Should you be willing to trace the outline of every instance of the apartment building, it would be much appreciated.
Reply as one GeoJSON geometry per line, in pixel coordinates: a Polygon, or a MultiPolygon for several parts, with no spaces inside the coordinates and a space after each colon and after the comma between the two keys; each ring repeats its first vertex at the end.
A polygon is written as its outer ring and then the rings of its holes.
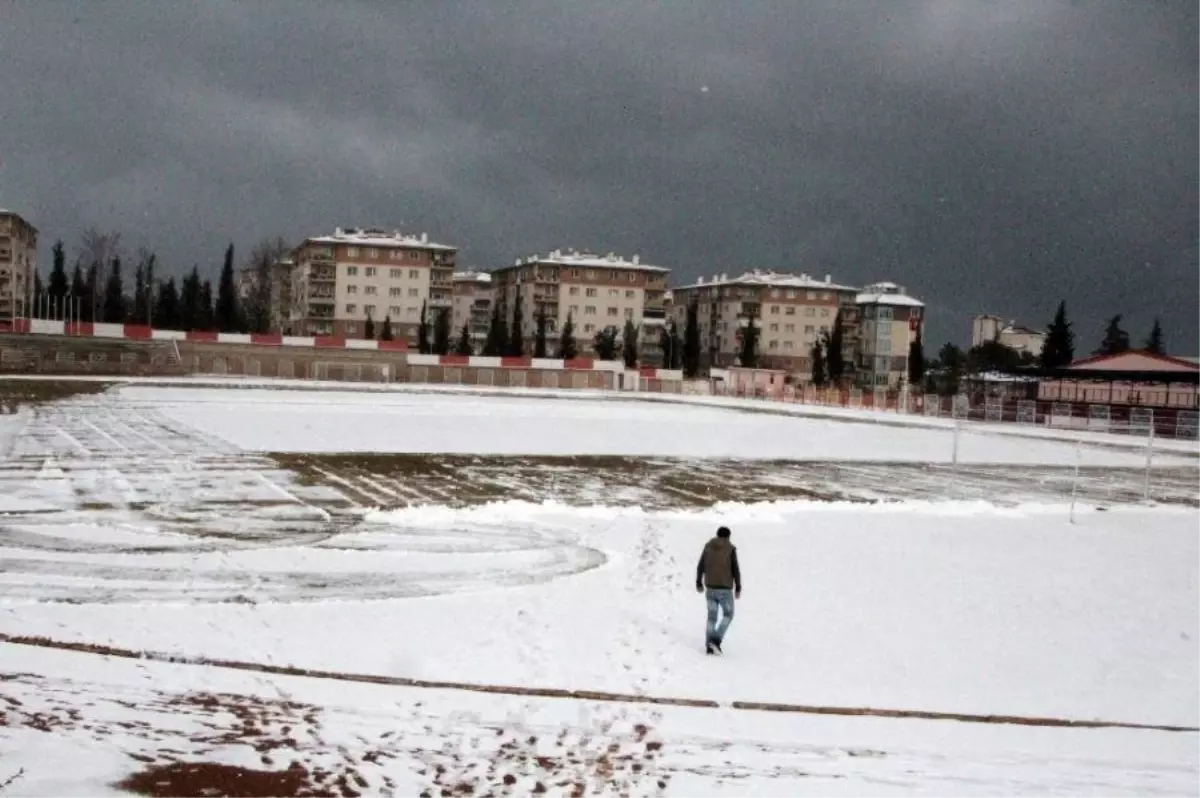
{"type": "Polygon", "coordinates": [[[974,316],[972,323],[972,348],[994,340],[1018,352],[1033,357],[1040,356],[1047,333],[1019,325],[1013,320],[1005,322],[1001,317],[985,314],[974,316]]]}
{"type": "Polygon", "coordinates": [[[467,271],[454,273],[452,280],[452,314],[451,319],[453,340],[457,341],[464,324],[469,328],[474,353],[480,352],[487,338],[492,310],[492,277],[487,272],[467,271]]]}
{"type": "Polygon", "coordinates": [[[572,320],[579,353],[591,351],[596,333],[611,326],[622,333],[627,320],[640,328],[645,320],[661,321],[665,315],[665,298],[669,268],[642,263],[638,254],[629,259],[610,253],[606,255],[573,250],[554,250],[545,256],[534,255],[493,271],[493,300],[510,324],[517,295],[521,296],[523,315],[522,332],[530,352],[536,329],[536,315],[540,309],[546,313],[548,338],[555,342],[551,346],[553,355],[563,325],[569,316],[572,320]]]}
{"type": "Polygon", "coordinates": [[[889,282],[881,282],[864,287],[854,300],[860,316],[855,359],[856,383],[863,388],[881,388],[896,389],[907,383],[908,357],[911,342],[922,328],[924,303],[908,295],[904,287],[889,282]]]}
{"type": "Polygon", "coordinates": [[[306,238],[293,253],[291,328],[298,335],[331,335],[349,338],[363,338],[367,318],[373,319],[377,335],[385,318],[390,320],[394,337],[416,343],[423,305],[431,323],[438,312],[451,312],[454,270],[458,248],[430,241],[426,233],[416,236],[376,229],[338,229],[331,235],[306,238]]]}
{"type": "Polygon", "coordinates": [[[37,229],[15,212],[0,209],[0,321],[7,321],[28,316],[34,288],[37,257],[37,229]]]}
{"type": "MultiPolygon", "coordinates": [[[[819,280],[805,273],[798,274],[754,270],[732,277],[723,274],[672,290],[672,316],[681,336],[686,328],[687,310],[694,300],[697,304],[702,368],[723,367],[738,364],[742,332],[752,317],[759,330],[758,347],[758,366],[784,370],[805,381],[811,377],[811,353],[814,343],[827,333],[831,335],[839,309],[843,309],[843,331],[852,330],[855,323],[857,288],[834,283],[830,274],[819,280]]],[[[849,363],[853,350],[847,342],[845,350],[849,363]]]]}

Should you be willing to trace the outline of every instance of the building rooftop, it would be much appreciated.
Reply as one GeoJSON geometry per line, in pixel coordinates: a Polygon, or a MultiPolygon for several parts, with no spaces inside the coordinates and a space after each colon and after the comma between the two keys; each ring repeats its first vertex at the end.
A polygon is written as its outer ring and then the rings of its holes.
{"type": "Polygon", "coordinates": [[[924,303],[917,299],[908,295],[903,287],[890,282],[881,282],[864,287],[856,298],[856,304],[901,306],[910,307],[924,307],[924,303]]]}
{"type": "Polygon", "coordinates": [[[336,228],[333,235],[310,237],[305,241],[313,243],[342,243],[381,248],[408,247],[435,250],[456,251],[456,247],[429,241],[426,232],[419,235],[405,234],[397,230],[390,232],[375,228],[336,228]]]}
{"type": "Polygon", "coordinates": [[[472,270],[467,270],[460,272],[455,272],[452,276],[452,280],[460,282],[466,282],[470,281],[478,283],[485,283],[490,284],[492,280],[491,274],[472,270]]]}
{"type": "Polygon", "coordinates": [[[697,282],[690,285],[677,287],[676,290],[717,286],[748,285],[776,287],[849,291],[858,291],[856,287],[833,283],[831,275],[826,275],[821,281],[805,273],[797,274],[755,269],[730,278],[727,274],[716,275],[710,278],[699,278],[697,282]]]}
{"type": "Polygon", "coordinates": [[[586,250],[582,251],[569,249],[567,250],[555,250],[544,256],[535,254],[523,259],[517,259],[512,267],[504,267],[495,271],[528,265],[541,264],[604,269],[623,269],[667,273],[671,270],[664,267],[642,263],[636,254],[630,259],[610,253],[601,255],[586,250]]]}

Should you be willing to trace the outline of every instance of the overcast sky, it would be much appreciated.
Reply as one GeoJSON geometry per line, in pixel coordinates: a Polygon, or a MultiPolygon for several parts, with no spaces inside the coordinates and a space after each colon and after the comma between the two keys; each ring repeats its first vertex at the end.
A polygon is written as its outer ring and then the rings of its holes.
{"type": "Polygon", "coordinates": [[[337,226],[376,225],[420,233],[459,246],[462,266],[491,269],[516,257],[568,246],[632,255],[672,268],[674,281],[758,267],[810,272],[853,285],[890,278],[928,303],[927,351],[948,339],[968,342],[971,315],[990,311],[1041,328],[1066,297],[1083,352],[1096,347],[1105,317],[1122,312],[1136,344],[1160,314],[1173,352],[1196,355],[1200,306],[1198,263],[1197,3],[1150,0],[1127,2],[801,2],[440,2],[80,2],[29,0],[0,4],[0,205],[23,213],[42,231],[41,263],[57,237],[73,252],[86,226],[121,232],[128,250],[151,246],[171,269],[216,269],[228,240],[244,255],[263,236],[321,234],[337,226]]]}

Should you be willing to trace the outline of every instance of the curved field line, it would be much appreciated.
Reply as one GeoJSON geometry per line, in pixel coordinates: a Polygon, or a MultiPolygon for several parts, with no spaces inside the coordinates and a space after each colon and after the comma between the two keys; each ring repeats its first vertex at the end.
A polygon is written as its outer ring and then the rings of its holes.
{"type": "Polygon", "coordinates": [[[78,642],[58,641],[43,637],[0,634],[0,643],[45,648],[137,660],[210,667],[278,675],[426,689],[452,690],[494,694],[698,708],[728,708],[752,711],[768,711],[807,714],[939,720],[977,723],[1069,728],[1108,728],[1197,733],[1200,727],[1094,720],[1080,720],[1034,716],[994,715],[864,707],[847,707],[740,701],[724,703],[713,700],[600,691],[443,681],[319,670],[252,662],[171,655],[162,652],[142,651],[78,642]]]}

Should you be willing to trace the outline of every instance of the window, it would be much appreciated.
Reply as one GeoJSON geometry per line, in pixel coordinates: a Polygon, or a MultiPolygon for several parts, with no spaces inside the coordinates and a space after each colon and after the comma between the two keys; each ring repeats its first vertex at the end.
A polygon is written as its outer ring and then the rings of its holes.
{"type": "Polygon", "coordinates": [[[593,287],[586,288],[586,297],[597,297],[597,289],[593,287]]]}
{"type": "Polygon", "coordinates": [[[586,278],[589,280],[595,280],[595,271],[590,269],[586,271],[586,278]]]}
{"type": "Polygon", "coordinates": [[[389,256],[391,260],[398,260],[402,259],[403,255],[403,250],[393,249],[389,251],[389,256]]]}
{"type": "Polygon", "coordinates": [[[584,310],[585,311],[585,315],[589,316],[596,315],[596,306],[586,306],[584,310]]]}
{"type": "Polygon", "coordinates": [[[770,290],[770,297],[774,299],[780,297],[780,292],[778,288],[774,288],[770,290]]]}
{"type": "Polygon", "coordinates": [[[812,307],[806,307],[804,316],[809,317],[815,317],[816,313],[816,308],[812,307]]]}
{"type": "Polygon", "coordinates": [[[789,288],[786,292],[786,298],[790,299],[794,299],[796,295],[795,290],[789,288]]]}
{"type": "Polygon", "coordinates": [[[398,306],[389,306],[389,314],[392,316],[399,317],[401,313],[401,308],[398,306]]]}
{"type": "Polygon", "coordinates": [[[626,308],[624,312],[624,317],[628,320],[633,319],[634,315],[633,308],[626,308]]]}
{"type": "Polygon", "coordinates": [[[785,332],[791,333],[795,333],[795,324],[785,324],[785,332]]]}
{"type": "Polygon", "coordinates": [[[580,275],[580,269],[572,269],[570,274],[573,279],[578,279],[580,275]]]}
{"type": "Polygon", "coordinates": [[[637,277],[636,273],[629,273],[628,278],[629,282],[632,283],[636,282],[637,277]]]}
{"type": "Polygon", "coordinates": [[[584,328],[585,333],[591,333],[595,331],[595,325],[591,324],[587,324],[584,328]]]}
{"type": "Polygon", "coordinates": [[[876,343],[876,352],[880,354],[891,354],[891,340],[889,336],[888,338],[880,338],[876,343]]]}
{"type": "Polygon", "coordinates": [[[828,291],[820,292],[820,299],[824,301],[828,301],[832,298],[832,294],[828,291]]]}
{"type": "Polygon", "coordinates": [[[569,313],[573,316],[579,316],[579,305],[571,305],[569,308],[569,313]]]}
{"type": "Polygon", "coordinates": [[[357,334],[357,325],[351,322],[346,324],[346,334],[352,336],[357,334]]]}
{"type": "Polygon", "coordinates": [[[358,291],[358,286],[353,284],[347,286],[347,294],[356,294],[358,291]]]}
{"type": "Polygon", "coordinates": [[[578,286],[571,286],[568,293],[572,296],[577,296],[579,292],[578,286]]]}
{"type": "Polygon", "coordinates": [[[889,358],[886,356],[876,356],[874,360],[874,370],[878,372],[884,372],[888,371],[889,358]]]}
{"type": "Polygon", "coordinates": [[[611,298],[619,297],[620,293],[619,289],[614,288],[610,288],[607,295],[611,298]]]}
{"type": "Polygon", "coordinates": [[[378,259],[379,253],[378,249],[374,248],[369,248],[367,251],[367,255],[369,259],[378,259]]]}
{"type": "Polygon", "coordinates": [[[346,251],[347,257],[353,258],[357,258],[359,255],[359,249],[356,247],[348,247],[346,251]]]}
{"type": "Polygon", "coordinates": [[[393,280],[402,279],[404,273],[402,269],[394,268],[389,270],[389,278],[393,280]]]}
{"type": "Polygon", "coordinates": [[[377,286],[364,286],[364,293],[368,295],[375,295],[377,292],[377,286]]]}
{"type": "Polygon", "coordinates": [[[404,290],[396,286],[389,289],[389,295],[393,297],[397,297],[402,296],[404,290]]]}
{"type": "Polygon", "coordinates": [[[625,292],[625,296],[627,299],[631,299],[635,298],[636,292],[632,289],[627,289],[625,292]]]}
{"type": "Polygon", "coordinates": [[[773,332],[777,332],[779,328],[779,324],[777,323],[772,323],[770,326],[770,331],[773,332]]]}
{"type": "Polygon", "coordinates": [[[878,319],[882,321],[891,321],[893,318],[893,309],[889,307],[880,307],[878,310],[878,319]]]}
{"type": "Polygon", "coordinates": [[[346,270],[347,276],[357,276],[358,272],[358,267],[354,266],[348,266],[346,270]]]}
{"type": "Polygon", "coordinates": [[[376,267],[365,267],[365,277],[375,277],[377,271],[376,267]]]}
{"type": "Polygon", "coordinates": [[[830,308],[822,308],[820,314],[821,318],[828,318],[830,315],[830,308]]]}
{"type": "Polygon", "coordinates": [[[789,340],[785,340],[783,343],[783,348],[789,350],[793,348],[793,342],[789,340]]]}
{"type": "Polygon", "coordinates": [[[407,307],[405,313],[406,317],[413,319],[417,318],[419,314],[419,309],[415,307],[407,307]]]}
{"type": "Polygon", "coordinates": [[[790,316],[795,315],[796,310],[795,306],[788,306],[784,314],[790,316]]]}
{"type": "Polygon", "coordinates": [[[808,290],[806,293],[806,299],[810,301],[816,299],[816,292],[812,290],[808,290]]]}
{"type": "Polygon", "coordinates": [[[373,304],[368,304],[364,306],[364,311],[368,316],[372,316],[376,313],[377,307],[373,304]]]}
{"type": "Polygon", "coordinates": [[[409,279],[419,279],[420,275],[420,271],[416,269],[409,269],[409,279]]]}
{"type": "Polygon", "coordinates": [[[418,288],[408,288],[408,296],[411,298],[417,297],[421,294],[418,288]]]}
{"type": "Polygon", "coordinates": [[[779,340],[771,340],[769,343],[769,349],[774,350],[779,348],[779,340]]]}
{"type": "Polygon", "coordinates": [[[875,376],[875,384],[878,386],[888,386],[888,376],[885,374],[880,374],[875,376]]]}
{"type": "Polygon", "coordinates": [[[409,254],[409,260],[416,261],[420,260],[420,253],[416,251],[411,251],[407,254],[409,254]]]}
{"type": "Polygon", "coordinates": [[[345,304],[345,314],[355,314],[357,311],[357,306],[354,304],[345,304]]]}
{"type": "Polygon", "coordinates": [[[607,315],[610,317],[614,317],[618,316],[619,310],[617,307],[607,307],[607,315]]]}

